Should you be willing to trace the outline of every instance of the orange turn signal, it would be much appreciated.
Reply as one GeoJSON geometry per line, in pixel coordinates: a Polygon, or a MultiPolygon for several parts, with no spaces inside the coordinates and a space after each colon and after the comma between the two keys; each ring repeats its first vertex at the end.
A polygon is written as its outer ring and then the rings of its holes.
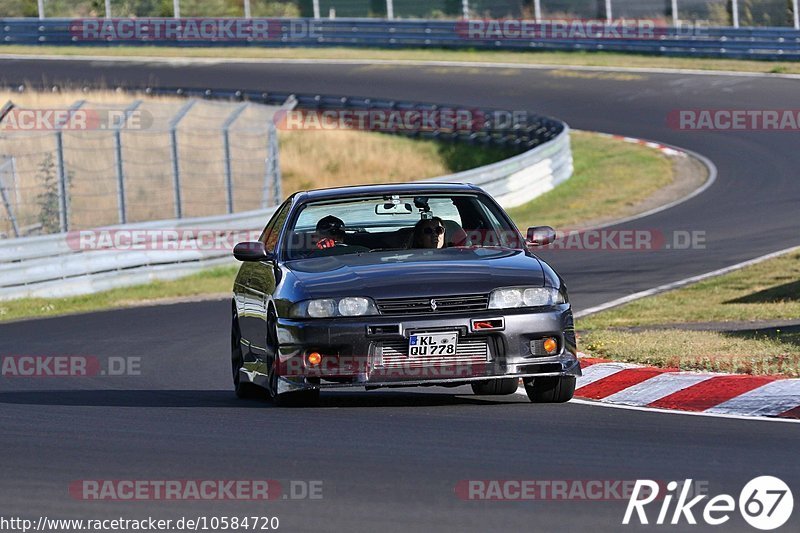
{"type": "Polygon", "coordinates": [[[316,352],[311,352],[307,357],[308,363],[313,366],[315,366],[320,364],[322,358],[321,354],[320,354],[316,352]]]}
{"type": "Polygon", "coordinates": [[[543,347],[545,351],[549,354],[553,353],[558,349],[558,344],[556,340],[552,338],[548,338],[544,340],[543,347]]]}

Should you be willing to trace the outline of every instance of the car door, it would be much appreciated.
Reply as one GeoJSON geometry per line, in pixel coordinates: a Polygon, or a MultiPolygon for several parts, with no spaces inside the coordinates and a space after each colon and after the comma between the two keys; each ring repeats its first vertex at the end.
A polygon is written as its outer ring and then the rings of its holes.
{"type": "MultiPolygon", "coordinates": [[[[266,374],[266,330],[267,306],[273,295],[276,285],[276,261],[247,262],[243,263],[239,273],[238,280],[241,285],[239,292],[241,303],[239,319],[242,336],[249,348],[244,357],[245,369],[266,374]]],[[[267,225],[259,240],[264,243],[267,252],[275,253],[279,237],[290,209],[290,203],[288,202],[281,206],[267,225]]]]}

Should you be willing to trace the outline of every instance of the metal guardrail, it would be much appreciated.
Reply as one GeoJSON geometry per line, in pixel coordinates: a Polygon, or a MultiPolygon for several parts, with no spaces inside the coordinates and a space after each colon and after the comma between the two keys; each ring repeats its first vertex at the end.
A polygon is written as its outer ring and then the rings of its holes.
{"type": "MultiPolygon", "coordinates": [[[[147,282],[157,279],[171,279],[209,267],[232,263],[231,251],[211,250],[139,250],[123,251],[111,249],[80,250],[81,231],[68,234],[59,234],[0,241],[0,300],[24,297],[56,297],[88,293],[147,282]]],[[[276,207],[266,209],[221,216],[157,221],[125,226],[112,226],[104,229],[110,233],[125,228],[146,231],[164,229],[179,232],[183,235],[212,229],[218,234],[235,233],[263,227],[276,207]]]]}
{"type": "MultiPolygon", "coordinates": [[[[156,279],[169,279],[182,276],[208,267],[234,263],[230,250],[220,248],[175,251],[161,250],[118,250],[113,248],[85,250],[80,244],[81,231],[20,239],[0,240],[0,300],[24,297],[55,297],[87,293],[142,283],[156,279]]],[[[573,167],[568,127],[563,122],[537,115],[529,115],[527,126],[498,131],[488,128],[478,134],[467,133],[425,132],[432,138],[515,147],[519,154],[500,162],[459,173],[424,181],[470,182],[482,187],[495,197],[505,208],[520,205],[551,189],[571,176],[573,167]]],[[[316,95],[299,95],[237,91],[199,91],[175,89],[149,89],[151,93],[167,93],[216,98],[235,98],[272,103],[295,99],[300,109],[339,109],[356,107],[360,109],[447,109],[450,107],[417,103],[316,95]]],[[[242,232],[260,232],[275,208],[270,208],[229,215],[156,221],[130,225],[119,225],[102,228],[111,234],[116,230],[167,230],[198,235],[201,230],[213,230],[218,236],[242,232]]]]}
{"type": "Polygon", "coordinates": [[[120,45],[139,46],[229,47],[234,46],[261,47],[351,47],[484,49],[507,50],[571,50],[627,52],[662,55],[765,59],[800,59],[800,31],[788,28],[751,28],[701,27],[690,30],[670,27],[658,28],[652,37],[635,38],[582,35],[576,38],[554,38],[549,34],[544,38],[531,39],[523,38],[472,38],[465,34],[466,21],[354,19],[268,19],[269,27],[265,38],[193,38],[184,40],[159,38],[141,39],[113,38],[100,34],[95,38],[87,38],[81,30],[83,21],[70,19],[0,19],[0,44],[106,46],[120,45]]]}
{"type": "Polygon", "coordinates": [[[472,183],[481,187],[493,196],[505,208],[512,208],[526,203],[550,190],[570,177],[574,171],[568,126],[564,125],[564,129],[556,136],[544,144],[503,161],[444,177],[425,181],[445,181],[472,183]]]}
{"type": "MultiPolygon", "coordinates": [[[[484,109],[472,108],[468,110],[473,117],[484,117],[484,121],[475,127],[467,129],[425,129],[390,132],[417,138],[498,146],[521,151],[533,148],[556,137],[565,126],[561,121],[533,113],[525,113],[521,120],[502,120],[506,117],[519,116],[519,112],[514,113],[498,109],[484,109]]],[[[335,111],[339,110],[380,111],[420,111],[457,112],[466,108],[460,106],[346,96],[276,92],[264,92],[248,90],[200,89],[173,87],[144,87],[128,89],[154,95],[173,95],[204,98],[243,100],[270,105],[279,105],[283,102],[292,101],[296,109],[305,110],[335,111]]]]}

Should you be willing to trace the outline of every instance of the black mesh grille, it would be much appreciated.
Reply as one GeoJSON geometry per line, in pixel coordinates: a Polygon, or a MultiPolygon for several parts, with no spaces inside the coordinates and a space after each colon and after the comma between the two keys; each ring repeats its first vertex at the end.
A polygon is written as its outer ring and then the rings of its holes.
{"type": "Polygon", "coordinates": [[[454,313],[487,310],[489,299],[487,295],[464,295],[466,296],[418,298],[383,299],[376,302],[381,315],[402,315],[444,313],[454,313]]]}

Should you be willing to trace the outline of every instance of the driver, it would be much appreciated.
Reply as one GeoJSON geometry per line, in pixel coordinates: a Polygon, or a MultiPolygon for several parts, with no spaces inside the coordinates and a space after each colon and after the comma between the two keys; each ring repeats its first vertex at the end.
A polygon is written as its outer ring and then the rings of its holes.
{"type": "Polygon", "coordinates": [[[315,232],[317,239],[315,246],[318,250],[331,248],[339,244],[343,244],[345,236],[345,225],[343,221],[337,217],[329,215],[319,220],[316,226],[315,232]]]}
{"type": "Polygon", "coordinates": [[[445,240],[445,230],[442,219],[438,217],[433,217],[429,219],[422,219],[415,225],[412,240],[412,248],[444,248],[445,240]]]}

